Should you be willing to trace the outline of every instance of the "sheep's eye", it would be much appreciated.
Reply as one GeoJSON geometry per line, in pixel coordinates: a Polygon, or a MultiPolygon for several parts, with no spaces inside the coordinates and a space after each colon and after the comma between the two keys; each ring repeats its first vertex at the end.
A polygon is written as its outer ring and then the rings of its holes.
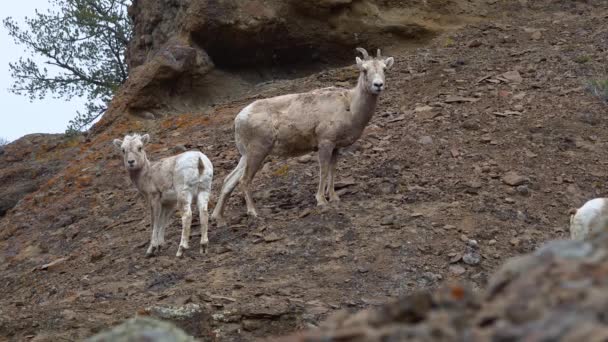
{"type": "Polygon", "coordinates": [[[142,147],[138,147],[138,152],[141,152],[142,151],[142,147]]]}
{"type": "Polygon", "coordinates": [[[122,152],[124,154],[126,152],[124,148],[123,147],[122,152]]]}

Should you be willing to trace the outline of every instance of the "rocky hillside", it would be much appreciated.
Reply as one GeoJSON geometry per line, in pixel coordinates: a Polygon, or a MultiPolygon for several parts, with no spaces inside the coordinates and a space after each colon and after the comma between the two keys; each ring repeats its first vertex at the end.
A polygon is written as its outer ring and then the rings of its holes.
{"type": "MultiPolygon", "coordinates": [[[[366,48],[381,46],[385,54],[395,56],[395,66],[387,75],[388,90],[382,95],[377,112],[360,141],[343,151],[337,174],[342,203],[326,211],[315,207],[317,165],[314,154],[291,160],[270,159],[255,179],[255,197],[263,220],[248,222],[240,196],[234,196],[228,208],[229,228],[210,227],[210,253],[203,257],[193,252],[183,259],[175,258],[180,231],[177,217],[168,231],[169,249],[156,259],[143,258],[149,235],[149,216],[110,141],[131,131],[151,133],[148,155],[154,160],[192,147],[204,151],[216,167],[215,193],[237,160],[232,124],[235,114],[253,99],[333,85],[354,85],[358,73],[352,65],[342,65],[319,42],[319,62],[301,61],[270,62],[253,78],[254,67],[220,65],[202,38],[170,46],[170,32],[181,32],[190,15],[210,14],[189,5],[215,9],[231,1],[162,1],[176,10],[162,10],[150,26],[166,33],[157,36],[137,22],[138,37],[149,33],[149,52],[144,59],[138,47],[131,47],[131,76],[106,114],[85,139],[72,141],[60,137],[51,149],[33,139],[30,148],[8,145],[0,157],[2,183],[16,186],[27,179],[20,170],[39,170],[38,183],[16,197],[21,200],[0,219],[0,335],[16,342],[29,338],[36,341],[79,340],[155,306],[199,305],[205,314],[197,336],[236,341],[285,334],[304,327],[317,326],[336,311],[374,307],[416,291],[436,288],[452,281],[466,282],[475,291],[487,285],[488,278],[507,258],[532,251],[544,241],[567,236],[568,210],[591,197],[604,195],[607,126],[605,122],[606,105],[584,89],[587,81],[606,77],[608,9],[593,1],[548,0],[532,1],[413,1],[412,13],[428,13],[432,34],[413,45],[406,37],[386,47],[368,38],[366,48]],[[450,13],[463,18],[459,28],[441,20],[450,13]],[[223,90],[207,97],[200,89],[223,90]],[[285,73],[292,66],[310,73],[285,73]],[[211,88],[203,79],[217,77],[211,88]]],[[[369,1],[385,16],[406,10],[396,1],[369,1]]],[[[206,22],[225,20],[241,27],[237,11],[217,11],[206,22]]],[[[274,15],[308,13],[293,2],[279,2],[274,15]]],[[[359,1],[324,1],[335,15],[359,1]]],[[[131,13],[136,18],[155,8],[137,0],[131,13]]],[[[488,323],[488,329],[498,329],[498,320],[488,323]]],[[[496,298],[510,298],[499,291],[496,298]]]]}

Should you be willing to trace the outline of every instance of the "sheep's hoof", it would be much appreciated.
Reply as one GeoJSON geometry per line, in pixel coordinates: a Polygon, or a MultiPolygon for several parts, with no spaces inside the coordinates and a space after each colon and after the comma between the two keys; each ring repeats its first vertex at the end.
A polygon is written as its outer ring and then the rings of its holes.
{"type": "Polygon", "coordinates": [[[206,244],[201,244],[200,247],[200,254],[202,255],[207,254],[207,249],[208,245],[206,244]]]}
{"type": "Polygon", "coordinates": [[[145,255],[147,258],[150,258],[155,256],[156,247],[151,246],[146,252],[145,255]]]}
{"type": "Polygon", "coordinates": [[[322,208],[325,207],[329,206],[329,202],[326,201],[328,200],[319,201],[318,199],[317,204],[317,206],[322,208]]]}

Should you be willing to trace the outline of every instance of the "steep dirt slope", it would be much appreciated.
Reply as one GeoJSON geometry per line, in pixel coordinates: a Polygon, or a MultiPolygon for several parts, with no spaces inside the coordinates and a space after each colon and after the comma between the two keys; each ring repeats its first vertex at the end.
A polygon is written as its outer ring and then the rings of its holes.
{"type": "Polygon", "coordinates": [[[75,156],[79,151],[80,138],[66,139],[60,134],[29,134],[8,145],[0,147],[0,182],[3,186],[0,190],[0,216],[4,216],[8,210],[12,208],[25,196],[33,192],[64,168],[70,161],[71,157],[75,156]]]}
{"type": "Polygon", "coordinates": [[[354,67],[331,69],[297,80],[268,82],[250,90],[240,100],[218,104],[208,111],[177,115],[154,121],[122,116],[106,117],[69,165],[0,221],[0,335],[16,341],[29,336],[36,340],[79,339],[132,316],[150,305],[201,303],[210,313],[207,334],[222,340],[242,340],[279,334],[317,323],[335,310],[373,306],[418,289],[432,288],[451,279],[470,281],[475,289],[485,284],[489,274],[507,257],[530,251],[544,240],[567,236],[567,209],[581,204],[583,199],[604,194],[606,147],[605,105],[585,92],[582,86],[587,79],[605,76],[608,10],[591,2],[539,1],[528,7],[501,3],[491,20],[437,37],[429,47],[395,53],[396,62],[374,118],[360,141],[343,153],[338,172],[343,203],[325,212],[314,207],[317,167],[313,159],[271,160],[256,177],[256,200],[264,220],[248,223],[240,196],[234,196],[229,207],[230,228],[210,228],[210,253],[203,257],[193,252],[181,260],[174,258],[179,236],[178,219],[168,229],[169,249],[156,259],[143,258],[149,237],[148,214],[109,142],[129,131],[151,132],[150,158],[156,159],[186,148],[201,148],[216,165],[215,192],[237,161],[232,126],[234,115],[252,99],[331,85],[355,84],[357,73],[354,67]]]}

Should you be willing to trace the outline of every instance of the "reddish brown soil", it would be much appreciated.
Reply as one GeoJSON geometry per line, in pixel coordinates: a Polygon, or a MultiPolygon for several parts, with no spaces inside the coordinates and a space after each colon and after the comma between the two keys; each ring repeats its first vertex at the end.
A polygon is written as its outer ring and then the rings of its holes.
{"type": "Polygon", "coordinates": [[[328,70],[302,79],[273,82],[252,90],[248,98],[219,105],[207,113],[190,113],[151,122],[122,117],[104,125],[62,171],[0,220],[0,335],[10,340],[78,340],[132,316],[150,305],[201,303],[210,311],[212,329],[219,340],[243,340],[284,333],[316,323],[337,309],[373,306],[417,289],[434,287],[451,279],[469,280],[476,287],[484,286],[488,275],[507,258],[529,251],[545,240],[567,236],[568,210],[589,198],[603,195],[607,152],[606,106],[583,89],[587,80],[607,76],[608,11],[602,6],[572,1],[541,1],[524,8],[518,4],[502,5],[483,22],[438,37],[428,47],[396,54],[395,68],[388,73],[387,89],[363,138],[342,153],[338,174],[343,202],[326,211],[315,207],[317,168],[315,160],[271,160],[257,176],[255,197],[262,220],[248,222],[240,194],[236,191],[227,210],[231,228],[210,228],[210,253],[201,257],[193,248],[183,260],[175,258],[180,231],[177,217],[167,230],[169,247],[156,259],[143,258],[150,234],[148,213],[122,167],[121,160],[109,142],[129,131],[150,132],[153,141],[147,150],[153,160],[174,153],[173,147],[199,148],[209,156],[216,168],[214,192],[218,192],[224,177],[236,164],[232,122],[238,110],[255,98],[356,81],[355,67],[328,70]],[[477,240],[482,258],[478,265],[468,265],[459,260],[469,239],[477,240]],[[503,177],[511,171],[525,178],[521,187],[506,185],[503,177]],[[496,78],[503,73],[518,70],[522,83],[496,78]],[[452,94],[475,102],[447,103],[452,94]],[[45,271],[40,266],[61,258],[68,258],[45,271]],[[433,111],[414,111],[429,104],[433,111]]]}

